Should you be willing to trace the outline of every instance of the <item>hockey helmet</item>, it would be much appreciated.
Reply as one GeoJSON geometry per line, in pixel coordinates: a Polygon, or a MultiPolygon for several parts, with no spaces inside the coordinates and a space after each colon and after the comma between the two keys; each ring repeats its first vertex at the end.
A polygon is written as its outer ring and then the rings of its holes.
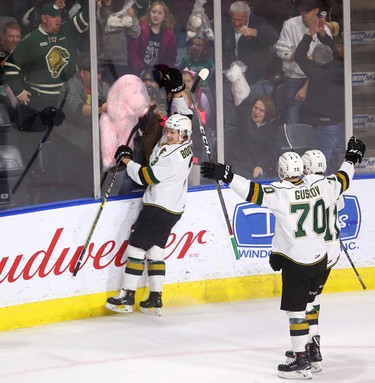
{"type": "Polygon", "coordinates": [[[164,127],[163,134],[164,134],[166,129],[178,130],[179,132],[179,137],[180,141],[182,141],[186,139],[190,139],[190,138],[192,131],[192,124],[190,119],[186,116],[179,114],[172,114],[167,120],[164,127]]]}
{"type": "Polygon", "coordinates": [[[325,155],[320,151],[318,150],[310,150],[308,151],[307,151],[303,154],[302,159],[304,166],[304,174],[308,175],[309,174],[321,173],[323,174],[326,170],[327,167],[325,155]]]}
{"type": "Polygon", "coordinates": [[[301,158],[297,153],[293,152],[287,152],[279,157],[278,164],[278,174],[281,179],[296,177],[300,177],[303,173],[303,162],[301,158]]]}

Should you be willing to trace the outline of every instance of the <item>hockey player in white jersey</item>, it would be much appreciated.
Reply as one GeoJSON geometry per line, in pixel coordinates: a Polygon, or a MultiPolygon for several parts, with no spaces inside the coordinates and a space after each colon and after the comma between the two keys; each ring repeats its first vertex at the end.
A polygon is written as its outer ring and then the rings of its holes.
{"type": "MultiPolygon", "coordinates": [[[[332,268],[338,261],[341,253],[340,236],[340,228],[338,218],[338,212],[344,208],[344,199],[342,194],[335,203],[326,209],[326,217],[327,221],[326,228],[326,232],[324,237],[327,248],[327,267],[325,271],[322,275],[322,279],[319,283],[319,288],[316,295],[312,294],[309,297],[309,301],[306,308],[306,318],[309,324],[309,338],[308,343],[309,359],[311,363],[311,372],[316,373],[322,370],[321,362],[322,358],[320,350],[319,318],[320,310],[320,299],[319,297],[323,290],[332,268]]],[[[302,159],[304,166],[304,175],[315,174],[324,176],[327,167],[325,155],[320,150],[309,150],[303,154],[302,159]]],[[[289,359],[295,356],[288,350],[286,355],[289,359]]]]}
{"type": "Polygon", "coordinates": [[[289,320],[289,326],[292,349],[294,356],[292,360],[278,366],[278,375],[283,378],[292,379],[312,379],[311,364],[308,356],[307,347],[309,336],[309,324],[307,320],[305,311],[310,293],[316,295],[319,288],[319,282],[327,266],[326,245],[324,239],[327,227],[326,209],[335,203],[341,194],[346,191],[354,174],[354,164],[361,161],[365,151],[365,145],[353,137],[349,141],[344,162],[338,172],[328,177],[317,175],[308,175],[302,178],[303,170],[303,163],[301,158],[297,153],[288,152],[280,156],[278,164],[280,180],[267,185],[263,185],[246,179],[233,173],[231,166],[225,164],[201,163],[201,172],[203,177],[229,183],[231,188],[245,200],[269,208],[276,217],[270,264],[275,271],[282,270],[282,285],[281,310],[285,310],[289,320]]]}
{"type": "Polygon", "coordinates": [[[113,311],[127,313],[133,311],[134,297],[147,260],[148,279],[150,290],[150,294],[147,300],[140,302],[140,310],[145,313],[161,315],[162,299],[162,291],[166,268],[164,258],[164,249],[169,235],[173,227],[181,217],[184,211],[187,194],[188,178],[192,165],[193,155],[192,142],[190,138],[192,130],[191,120],[187,117],[179,114],[174,114],[167,120],[163,131],[163,135],[151,154],[149,165],[143,167],[132,160],[132,150],[127,146],[121,145],[115,154],[116,162],[121,162],[126,165],[128,174],[134,181],[141,185],[147,186],[143,196],[143,207],[132,229],[126,253],[128,259],[121,290],[117,296],[108,298],[106,307],[113,311]]]}

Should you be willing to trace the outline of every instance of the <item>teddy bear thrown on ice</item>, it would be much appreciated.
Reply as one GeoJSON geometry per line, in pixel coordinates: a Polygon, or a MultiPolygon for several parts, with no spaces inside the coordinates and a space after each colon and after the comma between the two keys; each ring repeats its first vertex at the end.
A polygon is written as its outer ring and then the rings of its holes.
{"type": "Polygon", "coordinates": [[[203,5],[208,1],[204,0],[196,0],[194,5],[193,10],[188,20],[187,24],[187,28],[186,39],[187,41],[196,36],[203,37],[213,41],[214,35],[211,26],[210,22],[206,14],[203,5]]]}
{"type": "MultiPolygon", "coordinates": [[[[148,112],[150,104],[150,98],[145,85],[139,77],[134,75],[124,75],[115,81],[108,92],[107,103],[107,112],[101,114],[100,121],[100,132],[102,161],[104,170],[107,170],[115,165],[114,155],[118,147],[126,143],[131,132],[138,122],[139,118],[143,116],[148,112]]],[[[129,146],[133,147],[133,140],[131,140],[129,146]]]]}

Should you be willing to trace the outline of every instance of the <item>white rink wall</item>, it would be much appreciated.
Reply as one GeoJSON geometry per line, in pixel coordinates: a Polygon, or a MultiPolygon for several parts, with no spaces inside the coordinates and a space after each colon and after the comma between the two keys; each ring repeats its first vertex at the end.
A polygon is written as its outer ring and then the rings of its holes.
{"type": "MultiPolygon", "coordinates": [[[[27,304],[115,291],[120,285],[125,258],[124,253],[131,227],[137,216],[142,201],[138,198],[107,201],[77,276],[72,275],[75,263],[87,238],[101,202],[0,217],[0,283],[3,293],[0,299],[0,317],[3,309],[27,304]]],[[[273,217],[268,210],[244,202],[230,189],[224,188],[223,193],[241,255],[241,260],[236,260],[231,244],[216,190],[189,191],[186,212],[172,231],[165,253],[167,264],[166,284],[183,286],[184,284],[212,280],[225,280],[241,277],[261,277],[273,274],[268,262],[273,225],[273,217]]],[[[366,274],[367,289],[375,289],[375,254],[374,250],[375,234],[373,193],[375,189],[375,181],[370,179],[354,180],[346,197],[346,206],[340,217],[342,238],[356,267],[366,274]]],[[[343,253],[335,270],[352,268],[343,253]]],[[[267,289],[269,285],[265,283],[263,287],[267,289]]]]}

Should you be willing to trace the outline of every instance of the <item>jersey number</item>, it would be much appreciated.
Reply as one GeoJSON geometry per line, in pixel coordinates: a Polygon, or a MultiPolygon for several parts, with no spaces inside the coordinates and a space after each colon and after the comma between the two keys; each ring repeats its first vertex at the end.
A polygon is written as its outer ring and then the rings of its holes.
{"type": "Polygon", "coordinates": [[[333,236],[330,229],[332,221],[334,224],[334,229],[337,238],[339,230],[336,224],[337,220],[337,208],[336,204],[333,210],[326,208],[323,199],[318,199],[312,207],[309,203],[304,203],[294,204],[290,205],[290,210],[291,214],[298,214],[299,216],[297,222],[297,228],[294,232],[294,236],[297,238],[304,237],[306,236],[306,231],[304,228],[307,222],[307,218],[312,214],[308,214],[312,211],[313,229],[316,234],[320,234],[324,233],[324,241],[331,241],[333,236]],[[330,215],[330,210],[333,216],[332,218],[330,215]]]}

